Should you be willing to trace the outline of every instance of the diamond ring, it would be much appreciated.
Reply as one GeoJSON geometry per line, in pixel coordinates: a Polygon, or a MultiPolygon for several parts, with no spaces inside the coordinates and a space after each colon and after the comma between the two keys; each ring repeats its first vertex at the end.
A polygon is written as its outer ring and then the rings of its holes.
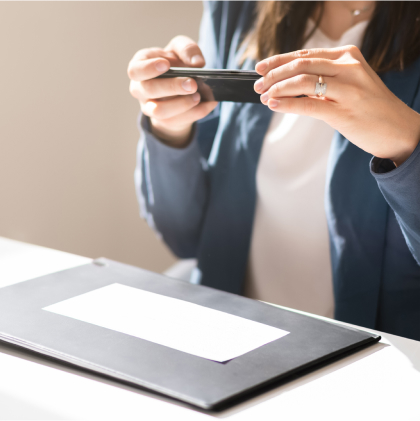
{"type": "Polygon", "coordinates": [[[319,81],[320,82],[316,83],[315,91],[315,95],[316,95],[319,97],[324,97],[326,93],[327,85],[324,81],[323,76],[320,75],[319,77],[319,81]]]}

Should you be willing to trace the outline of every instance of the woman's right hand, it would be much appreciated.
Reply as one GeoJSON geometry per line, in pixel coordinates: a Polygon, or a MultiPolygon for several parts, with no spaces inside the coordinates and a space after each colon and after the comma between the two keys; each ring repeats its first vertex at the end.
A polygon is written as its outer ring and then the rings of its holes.
{"type": "Polygon", "coordinates": [[[156,48],[149,48],[138,51],[130,62],[128,68],[128,75],[130,79],[130,94],[139,100],[142,113],[150,117],[153,134],[168,144],[175,147],[185,147],[190,141],[193,123],[209,114],[216,106],[218,102],[200,102],[200,95],[197,91],[197,84],[194,79],[185,77],[154,79],[158,75],[165,73],[171,67],[204,67],[205,61],[200,49],[196,43],[186,36],[176,36],[164,49],[156,48]]]}

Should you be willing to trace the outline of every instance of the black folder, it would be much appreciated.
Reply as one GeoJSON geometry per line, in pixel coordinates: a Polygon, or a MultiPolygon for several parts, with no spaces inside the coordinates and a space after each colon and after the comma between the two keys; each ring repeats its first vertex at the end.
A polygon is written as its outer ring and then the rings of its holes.
{"type": "Polygon", "coordinates": [[[380,340],[379,336],[296,313],[243,297],[209,288],[180,281],[134,267],[105,259],[99,259],[93,263],[5,287],[0,289],[0,340],[124,382],[154,391],[205,409],[213,409],[230,404],[238,399],[271,383],[282,380],[352,351],[380,340]],[[46,306],[116,283],[193,303],[289,331],[288,335],[224,363],[220,363],[199,357],[129,335],[42,310],[46,306]]]}

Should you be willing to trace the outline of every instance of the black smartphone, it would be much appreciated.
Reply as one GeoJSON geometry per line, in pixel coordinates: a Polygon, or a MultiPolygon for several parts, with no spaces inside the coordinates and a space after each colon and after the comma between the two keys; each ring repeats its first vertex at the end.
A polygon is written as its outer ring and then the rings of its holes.
{"type": "Polygon", "coordinates": [[[242,102],[261,103],[259,94],[254,91],[254,84],[261,76],[254,71],[244,70],[214,69],[180,68],[172,67],[165,73],[156,78],[190,77],[197,81],[198,91],[201,96],[201,101],[219,101],[242,102]]]}

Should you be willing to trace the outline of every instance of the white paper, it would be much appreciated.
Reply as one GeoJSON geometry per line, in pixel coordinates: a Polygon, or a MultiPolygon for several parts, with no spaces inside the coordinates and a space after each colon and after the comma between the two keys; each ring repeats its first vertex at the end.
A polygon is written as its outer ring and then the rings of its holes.
{"type": "Polygon", "coordinates": [[[116,283],[46,307],[45,310],[143,339],[200,357],[220,362],[226,361],[237,357],[284,336],[290,333],[283,330],[240,317],[181,300],[172,298],[116,283]]]}

